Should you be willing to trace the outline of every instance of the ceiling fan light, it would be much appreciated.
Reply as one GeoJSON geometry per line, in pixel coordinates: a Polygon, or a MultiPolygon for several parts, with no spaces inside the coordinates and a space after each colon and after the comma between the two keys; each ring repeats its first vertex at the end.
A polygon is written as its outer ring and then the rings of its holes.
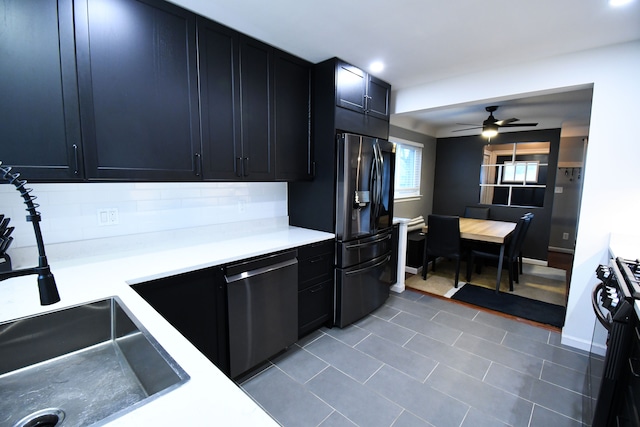
{"type": "Polygon", "coordinates": [[[488,124],[484,126],[483,125],[482,136],[486,138],[490,138],[495,137],[498,133],[498,127],[492,124],[488,124]]]}

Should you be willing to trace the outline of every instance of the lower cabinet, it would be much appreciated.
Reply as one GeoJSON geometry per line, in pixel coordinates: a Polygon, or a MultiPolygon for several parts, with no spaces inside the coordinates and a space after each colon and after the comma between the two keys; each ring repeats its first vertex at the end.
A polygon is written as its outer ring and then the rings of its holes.
{"type": "Polygon", "coordinates": [[[329,240],[297,248],[298,256],[296,262],[295,249],[240,261],[227,265],[218,266],[133,285],[133,289],[223,372],[233,378],[257,365],[283,348],[294,343],[296,339],[313,331],[324,325],[333,326],[334,262],[334,240],[329,240]]]}
{"type": "Polygon", "coordinates": [[[209,359],[224,372],[228,374],[228,341],[225,287],[222,268],[210,268],[133,285],[132,288],[209,359]]]}
{"type": "Polygon", "coordinates": [[[298,248],[299,275],[298,280],[298,336],[301,337],[315,330],[324,325],[333,326],[334,268],[335,241],[327,240],[298,248]]]}

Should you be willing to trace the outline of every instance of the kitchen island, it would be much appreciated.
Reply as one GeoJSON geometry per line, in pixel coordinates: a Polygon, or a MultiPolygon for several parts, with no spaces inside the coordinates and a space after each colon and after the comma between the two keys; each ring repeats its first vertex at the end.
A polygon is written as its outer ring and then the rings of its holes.
{"type": "Polygon", "coordinates": [[[201,228],[151,234],[47,246],[50,263],[62,301],[49,306],[40,306],[35,275],[9,279],[0,283],[0,322],[51,311],[117,295],[137,318],[191,378],[178,388],[110,422],[109,426],[142,425],[181,425],[274,426],[278,424],[133,290],[130,285],[179,274],[334,238],[333,234],[286,226],[247,233],[239,230],[222,233],[214,228],[201,228]]]}

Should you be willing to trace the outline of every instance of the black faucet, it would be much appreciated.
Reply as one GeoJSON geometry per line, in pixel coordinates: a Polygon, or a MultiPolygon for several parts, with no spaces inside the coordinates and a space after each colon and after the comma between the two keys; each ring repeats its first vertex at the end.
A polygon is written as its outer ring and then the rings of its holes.
{"type": "Polygon", "coordinates": [[[28,268],[0,273],[0,281],[15,277],[35,274],[39,275],[37,279],[40,296],[40,301],[41,305],[50,305],[59,302],[60,299],[54,277],[50,270],[45,252],[44,244],[39,224],[40,220],[40,213],[36,211],[38,205],[33,203],[35,196],[30,195],[32,190],[25,187],[26,181],[18,179],[20,174],[11,174],[11,167],[2,167],[2,163],[0,160],[0,175],[11,184],[14,185],[24,199],[29,215],[25,218],[32,223],[34,229],[39,255],[37,267],[28,268]]]}

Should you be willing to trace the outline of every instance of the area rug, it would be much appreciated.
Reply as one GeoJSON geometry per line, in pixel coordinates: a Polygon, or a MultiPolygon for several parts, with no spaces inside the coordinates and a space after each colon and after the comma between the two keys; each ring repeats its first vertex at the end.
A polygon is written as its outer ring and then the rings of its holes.
{"type": "Polygon", "coordinates": [[[497,293],[493,290],[484,287],[476,286],[471,284],[467,284],[452,295],[451,299],[471,304],[517,317],[561,328],[564,324],[565,312],[565,307],[557,305],[522,297],[508,293],[501,292],[497,293]]]}
{"type": "MultiPolygon", "coordinates": [[[[556,305],[566,305],[566,276],[564,270],[562,270],[525,263],[524,272],[520,277],[519,284],[514,284],[514,292],[509,291],[507,271],[503,271],[500,289],[503,292],[556,305]]],[[[425,292],[449,298],[457,290],[453,287],[455,262],[446,260],[438,261],[435,272],[429,269],[426,281],[422,279],[421,274],[413,275],[405,279],[405,286],[425,292]]],[[[470,283],[490,289],[495,290],[495,284],[497,272],[496,267],[486,266],[480,275],[473,273],[470,283]]],[[[465,281],[466,263],[461,262],[459,288],[465,281]]]]}

